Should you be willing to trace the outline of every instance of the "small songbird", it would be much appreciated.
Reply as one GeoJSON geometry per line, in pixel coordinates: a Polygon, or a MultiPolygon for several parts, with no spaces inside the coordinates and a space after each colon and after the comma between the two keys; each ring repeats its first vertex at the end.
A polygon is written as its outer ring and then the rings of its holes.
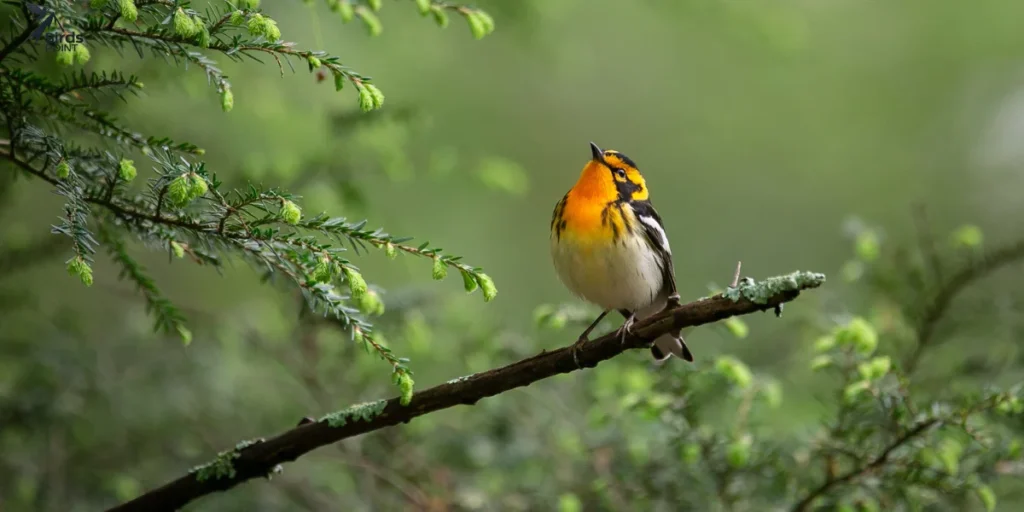
{"type": "MultiPolygon", "coordinates": [[[[603,308],[603,312],[580,336],[574,346],[574,350],[587,341],[591,331],[612,310],[618,310],[626,320],[616,333],[624,342],[635,321],[679,305],[669,241],[660,217],[653,207],[645,181],[634,162],[622,153],[610,150],[604,151],[591,141],[592,158],[584,167],[577,182],[556,205],[550,227],[551,252],[556,272],[563,283],[575,296],[603,308]]],[[[651,347],[651,353],[657,361],[663,361],[673,355],[692,362],[693,356],[679,333],[667,333],[656,339],[651,347]]]]}

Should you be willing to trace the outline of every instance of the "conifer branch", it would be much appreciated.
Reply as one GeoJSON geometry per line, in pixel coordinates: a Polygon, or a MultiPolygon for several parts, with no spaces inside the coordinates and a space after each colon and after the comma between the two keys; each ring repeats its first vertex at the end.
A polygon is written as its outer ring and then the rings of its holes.
{"type": "MultiPolygon", "coordinates": [[[[32,32],[36,27],[37,25],[33,23],[26,23],[26,24],[22,31],[10,41],[6,42],[0,50],[0,63],[4,60],[28,40],[32,32]]],[[[27,15],[27,10],[23,5],[23,10],[27,15]]]]}
{"type": "Polygon", "coordinates": [[[1024,239],[1020,241],[993,251],[984,252],[978,257],[940,283],[935,294],[921,313],[915,329],[917,336],[917,344],[906,360],[905,367],[908,374],[913,374],[925,350],[933,343],[937,326],[956,297],[971,284],[1006,266],[1024,259],[1024,239]]]}
{"type": "Polygon", "coordinates": [[[888,445],[871,461],[848,472],[838,476],[828,478],[818,487],[811,491],[794,505],[792,511],[797,512],[802,512],[808,509],[817,498],[825,494],[834,487],[846,484],[871,472],[887,464],[892,453],[915,439],[940,422],[938,418],[930,418],[919,423],[888,445]]]}
{"type": "MultiPolygon", "coordinates": [[[[874,456],[857,464],[852,468],[839,475],[828,475],[822,483],[808,492],[793,505],[792,512],[803,512],[812,508],[817,500],[840,486],[849,485],[860,479],[875,473],[880,473],[886,470],[896,469],[900,466],[914,466],[911,460],[899,460],[893,455],[898,451],[910,448],[913,443],[922,439],[928,431],[946,427],[952,427],[967,430],[967,419],[977,414],[996,410],[1008,404],[1008,395],[996,393],[988,396],[973,405],[962,409],[939,413],[931,412],[895,437],[874,456]]],[[[904,459],[911,459],[914,457],[900,457],[904,459]]]]}
{"type": "MultiPolygon", "coordinates": [[[[187,253],[195,262],[219,267],[218,253],[230,251],[265,271],[265,279],[283,276],[301,291],[312,310],[334,317],[348,331],[353,341],[389,364],[393,381],[407,395],[412,392],[413,374],[406,360],[376,339],[368,315],[379,314],[383,306],[377,294],[369,289],[358,269],[344,254],[347,242],[355,252],[373,246],[393,258],[400,252],[432,260],[432,276],[443,280],[449,267],[459,270],[467,293],[480,289],[486,302],[497,294],[493,282],[480,268],[464,264],[458,256],[448,255],[426,243],[415,247],[403,244],[410,238],[395,237],[379,229],[365,229],[366,221],[354,222],[321,214],[305,220],[289,194],[275,189],[263,190],[256,187],[220,193],[221,182],[202,165],[175,160],[166,154],[152,154],[163,174],[150,182],[150,195],[134,198],[112,192],[117,189],[117,173],[109,169],[119,164],[114,155],[63,148],[57,139],[29,130],[20,145],[24,158],[0,148],[0,155],[27,173],[54,186],[68,199],[66,221],[54,230],[72,237],[76,256],[69,263],[69,269],[91,285],[91,261],[97,244],[88,228],[89,205],[97,206],[143,241],[159,241],[181,258],[187,253]],[[200,187],[214,197],[203,199],[204,208],[169,205],[167,213],[160,210],[164,195],[184,180],[200,187]],[[31,163],[44,157],[46,161],[69,160],[75,168],[62,178],[45,163],[40,167],[31,163]],[[78,175],[91,177],[92,182],[107,180],[109,186],[88,186],[78,175]],[[317,234],[339,243],[336,247],[318,240],[317,234]],[[344,283],[349,293],[342,293],[335,283],[344,283]]],[[[124,247],[108,229],[105,243],[124,273],[142,292],[159,331],[176,332],[187,342],[192,339],[183,318],[125,251],[124,247]]]]}
{"type": "Polygon", "coordinates": [[[633,328],[634,335],[623,342],[613,333],[587,343],[574,356],[572,346],[549,351],[503,367],[459,378],[413,394],[405,406],[399,397],[356,405],[299,426],[272,438],[239,443],[235,448],[221,453],[211,462],[193,469],[190,473],[114,508],[109,512],[176,510],[205,495],[230,489],[246,481],[257,478],[269,478],[280,470],[280,464],[292,461],[317,448],[351,437],[407,422],[419,416],[459,405],[472,405],[480,400],[557,375],[593,367],[630,349],[647,347],[657,336],[687,327],[706,324],[735,316],[770,310],[783,303],[792,301],[804,290],[818,287],[825,281],[825,275],[797,271],[790,275],[770,278],[758,283],[747,281],[720,294],[682,305],[639,322],[633,328]]]}

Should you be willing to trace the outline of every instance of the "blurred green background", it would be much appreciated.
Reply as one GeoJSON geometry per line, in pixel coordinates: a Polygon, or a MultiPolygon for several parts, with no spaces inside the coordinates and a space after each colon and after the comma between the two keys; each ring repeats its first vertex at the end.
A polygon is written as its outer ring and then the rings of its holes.
{"type": "MultiPolygon", "coordinates": [[[[750,336],[742,340],[720,328],[697,329],[688,337],[699,366],[726,352],[777,378],[788,396],[783,408],[761,419],[786,431],[816,422],[823,407],[808,385],[805,353],[816,331],[812,316],[855,312],[864,294],[839,275],[853,248],[845,229],[852,215],[883,230],[883,244],[914,244],[914,208],[924,206],[940,238],[961,223],[978,224],[993,244],[1019,236],[1024,212],[1024,88],[1024,3],[1011,1],[735,1],[481,0],[498,24],[494,34],[475,42],[459,18],[442,31],[410,7],[388,2],[381,14],[385,32],[373,39],[358,24],[344,25],[323,3],[263,2],[287,41],[340,55],[346,65],[372,77],[388,97],[384,111],[360,114],[352,90],[338,92],[301,68],[280,74],[274,62],[223,65],[234,85],[235,111],[225,115],[203,74],[132,55],[95,52],[87,70],[126,66],[147,83],[143,98],[109,106],[137,130],[203,146],[209,167],[232,186],[249,180],[286,188],[302,197],[303,210],[366,219],[391,233],[429,241],[488,271],[501,293],[491,305],[463,293],[457,276],[432,284],[429,261],[376,254],[352,256],[369,280],[383,288],[388,311],[378,322],[392,349],[410,358],[419,389],[571,342],[576,333],[537,328],[532,316],[538,304],[574,303],[549,264],[547,228],[554,203],[571,187],[589,156],[588,141],[632,156],[644,173],[673,245],[683,299],[707,295],[709,283],[727,284],[739,259],[745,275],[757,278],[803,269],[828,273],[828,285],[792,303],[781,321],[765,314],[749,318],[750,336]]],[[[17,412],[0,431],[3,510],[97,510],[158,485],[241,439],[276,434],[307,414],[315,417],[354,402],[394,395],[385,364],[352,348],[345,334],[297,316],[301,306],[292,291],[261,286],[251,268],[233,264],[225,276],[134,247],[170,298],[184,308],[196,337],[190,346],[151,333],[150,322],[129,284],[118,281],[116,267],[98,258],[95,287],[86,289],[65,274],[63,249],[1,277],[0,395],[17,412]]],[[[588,495],[610,462],[661,450],[657,428],[620,411],[621,394],[650,388],[657,372],[688,372],[681,362],[655,370],[639,350],[590,371],[564,376],[327,448],[286,467],[282,475],[194,503],[189,510],[527,510],[574,506],[564,493],[573,491],[594,509],[623,509],[588,495]]],[[[27,247],[45,236],[62,203],[44,184],[20,179],[3,201],[0,248],[27,247]]],[[[1010,315],[978,341],[966,340],[934,359],[937,366],[973,353],[1019,364],[1020,315],[1010,315]]],[[[1019,301],[1020,275],[1011,273],[983,284],[977,296],[1019,301]]]]}

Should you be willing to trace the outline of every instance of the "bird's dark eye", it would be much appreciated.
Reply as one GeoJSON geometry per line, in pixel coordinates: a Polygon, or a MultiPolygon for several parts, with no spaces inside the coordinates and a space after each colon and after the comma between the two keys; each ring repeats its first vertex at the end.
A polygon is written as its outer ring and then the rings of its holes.
{"type": "Polygon", "coordinates": [[[614,168],[613,171],[616,176],[624,178],[626,177],[626,173],[624,169],[620,168],[614,168]]]}

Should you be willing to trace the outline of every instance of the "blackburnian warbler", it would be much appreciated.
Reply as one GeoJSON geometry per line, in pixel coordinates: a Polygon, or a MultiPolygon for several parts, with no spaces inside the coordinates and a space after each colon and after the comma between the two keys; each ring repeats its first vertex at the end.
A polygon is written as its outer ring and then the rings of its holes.
{"type": "MultiPolygon", "coordinates": [[[[577,182],[556,205],[550,227],[551,252],[556,272],[566,287],[575,295],[602,308],[603,312],[578,338],[574,350],[587,341],[590,333],[605,316],[615,309],[627,319],[616,333],[624,342],[634,322],[679,304],[669,242],[660,217],[652,205],[645,181],[633,161],[622,153],[610,150],[604,151],[591,142],[592,158],[584,167],[577,182]]],[[[673,355],[692,362],[693,356],[679,333],[668,333],[655,340],[650,350],[656,360],[662,361],[673,355]]]]}

